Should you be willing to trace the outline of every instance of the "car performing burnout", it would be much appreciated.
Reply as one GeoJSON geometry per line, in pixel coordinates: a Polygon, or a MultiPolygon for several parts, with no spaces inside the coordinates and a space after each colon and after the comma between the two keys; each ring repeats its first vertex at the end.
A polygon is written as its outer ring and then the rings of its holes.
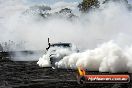
{"type": "Polygon", "coordinates": [[[60,60],[64,58],[64,57],[69,55],[73,53],[79,52],[79,51],[73,44],[69,43],[60,43],[62,42],[58,43],[52,43],[52,45],[49,41],[49,37],[48,39],[48,45],[49,45],[47,49],[46,47],[46,51],[43,57],[39,59],[40,60],[36,63],[40,66],[43,67],[48,67],[50,65],[53,69],[58,68],[58,65],[57,65],[60,60]]]}

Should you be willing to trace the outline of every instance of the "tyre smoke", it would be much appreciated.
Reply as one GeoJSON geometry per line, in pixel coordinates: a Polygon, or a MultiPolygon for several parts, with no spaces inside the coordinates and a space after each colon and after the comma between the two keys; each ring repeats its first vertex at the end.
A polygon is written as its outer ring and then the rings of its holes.
{"type": "MultiPolygon", "coordinates": [[[[83,13],[79,12],[77,7],[77,3],[71,3],[69,4],[62,1],[50,6],[51,10],[41,10],[44,8],[39,8],[44,4],[35,6],[35,8],[30,8],[33,6],[30,4],[28,4],[26,0],[22,0],[21,2],[17,0],[10,1],[8,0],[1,0],[0,3],[0,42],[11,40],[16,42],[25,41],[24,48],[17,47],[14,49],[12,45],[10,49],[19,50],[44,50],[47,46],[47,38],[50,36],[52,43],[57,42],[69,42],[74,44],[80,49],[80,53],[71,53],[57,61],[56,66],[59,68],[75,68],[80,65],[89,70],[95,70],[103,72],[118,72],[123,71],[132,72],[132,61],[131,57],[132,55],[131,51],[132,39],[131,33],[132,35],[131,27],[132,29],[132,12],[130,8],[123,2],[109,2],[105,4],[101,4],[100,8],[92,10],[88,13],[83,13]],[[60,13],[63,8],[64,11],[65,7],[71,9],[66,12],[60,13]],[[68,18],[73,17],[70,19],[68,18]]],[[[44,66],[50,62],[41,62],[41,65],[44,66]]],[[[45,60],[45,56],[40,59],[45,60]]]]}

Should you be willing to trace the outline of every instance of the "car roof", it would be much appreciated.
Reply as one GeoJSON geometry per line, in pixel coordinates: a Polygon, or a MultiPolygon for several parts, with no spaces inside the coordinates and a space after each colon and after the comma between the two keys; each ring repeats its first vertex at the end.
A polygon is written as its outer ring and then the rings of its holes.
{"type": "Polygon", "coordinates": [[[71,47],[71,43],[56,43],[49,45],[52,47],[57,47],[55,46],[60,47],[71,47]]]}

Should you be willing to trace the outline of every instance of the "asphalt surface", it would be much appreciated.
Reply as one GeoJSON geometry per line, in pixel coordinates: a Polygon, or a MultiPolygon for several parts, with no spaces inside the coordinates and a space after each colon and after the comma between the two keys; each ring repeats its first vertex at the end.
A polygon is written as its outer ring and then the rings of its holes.
{"type": "MultiPolygon", "coordinates": [[[[36,63],[37,62],[20,62],[4,61],[0,61],[0,88],[54,88],[52,87],[57,88],[93,88],[91,87],[100,88],[132,88],[132,84],[131,82],[127,83],[120,83],[116,84],[114,83],[108,84],[102,83],[96,84],[98,83],[90,83],[83,85],[79,85],[77,82],[76,78],[77,72],[76,70],[66,69],[61,69],[43,68],[39,67],[36,63]]],[[[95,72],[95,74],[100,74],[99,72],[95,72]]]]}

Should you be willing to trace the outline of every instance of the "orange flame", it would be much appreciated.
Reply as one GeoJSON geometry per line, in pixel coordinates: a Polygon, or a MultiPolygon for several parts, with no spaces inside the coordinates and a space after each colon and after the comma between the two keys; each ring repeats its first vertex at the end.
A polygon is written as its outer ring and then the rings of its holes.
{"type": "Polygon", "coordinates": [[[78,71],[80,76],[84,76],[85,74],[85,70],[80,67],[78,67],[78,71]]]}

